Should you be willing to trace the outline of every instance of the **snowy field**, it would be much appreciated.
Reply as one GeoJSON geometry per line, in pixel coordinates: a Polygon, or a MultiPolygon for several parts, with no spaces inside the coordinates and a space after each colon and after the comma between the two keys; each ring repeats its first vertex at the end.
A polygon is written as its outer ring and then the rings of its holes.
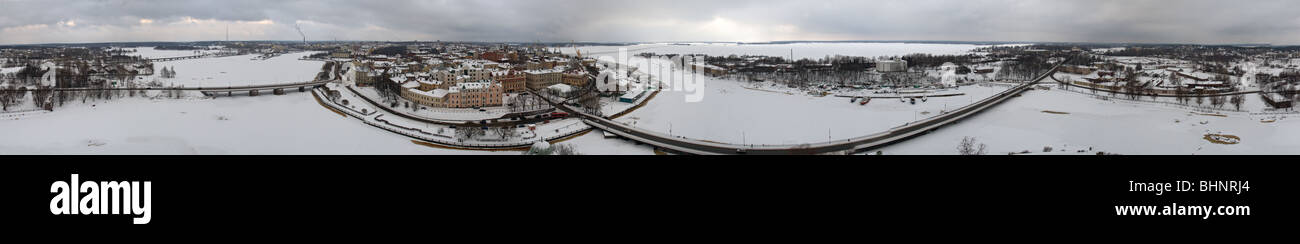
{"type": "Polygon", "coordinates": [[[207,58],[160,62],[155,63],[156,72],[151,76],[143,79],[147,81],[156,78],[166,81],[170,84],[183,85],[187,87],[218,87],[292,83],[309,82],[320,71],[324,63],[319,61],[303,61],[297,59],[313,54],[310,52],[302,52],[282,55],[268,60],[250,60],[254,55],[246,55],[215,58],[207,58]],[[177,74],[175,79],[160,79],[162,67],[173,68],[177,74]]]}
{"type": "MultiPolygon", "coordinates": [[[[838,55],[849,56],[875,57],[884,56],[898,56],[917,53],[938,54],[965,54],[977,48],[988,46],[964,44],[930,44],[908,43],[802,43],[780,44],[746,44],[722,43],[694,43],[687,45],[659,44],[644,44],[625,46],[587,46],[577,47],[582,51],[584,56],[616,56],[619,48],[627,48],[629,55],[635,55],[640,53],[649,52],[661,54],[704,54],[713,56],[742,55],[762,55],[767,56],[790,57],[792,49],[795,58],[800,59],[804,58],[815,59],[838,55]]],[[[575,54],[574,48],[562,48],[561,51],[566,54],[575,54]]]]}
{"type": "Polygon", "coordinates": [[[5,135],[0,141],[0,154],[295,154],[518,154],[513,152],[460,151],[427,147],[414,144],[408,138],[363,124],[355,119],[343,117],[322,107],[307,93],[292,92],[287,95],[184,100],[129,98],[97,103],[68,105],[53,112],[23,117],[16,120],[0,120],[0,133],[5,135]]]}
{"type": "MultiPolygon", "coordinates": [[[[688,102],[687,97],[696,93],[679,90],[665,89],[645,106],[616,120],[642,128],[692,139],[738,144],[798,144],[842,140],[880,132],[918,120],[939,115],[944,111],[950,111],[1004,90],[1011,86],[967,86],[952,90],[967,95],[951,97],[933,97],[914,105],[898,99],[874,99],[865,106],[851,102],[849,98],[830,96],[818,97],[778,88],[756,88],[749,82],[713,78],[700,74],[684,74],[703,82],[704,90],[701,102],[688,102]]],[[[668,59],[631,57],[628,63],[656,77],[682,77],[682,72],[674,73],[665,66],[672,66],[668,59]]]]}
{"type": "Polygon", "coordinates": [[[969,94],[965,96],[928,98],[927,102],[918,101],[916,105],[896,99],[874,99],[865,106],[850,102],[850,98],[828,96],[818,97],[801,94],[790,94],[750,89],[742,86],[743,82],[713,79],[701,76],[705,81],[706,90],[703,101],[695,103],[686,102],[686,92],[664,91],[645,106],[617,120],[642,128],[694,139],[741,144],[798,144],[842,140],[884,131],[914,121],[939,115],[941,111],[955,109],[1006,89],[1007,87],[966,86],[958,90],[969,94]]]}
{"type": "Polygon", "coordinates": [[[1185,109],[1120,101],[1107,101],[1093,98],[1089,95],[1054,89],[1050,91],[1033,90],[973,117],[923,136],[881,149],[886,154],[957,154],[956,148],[963,137],[975,137],[979,142],[987,145],[989,154],[1003,154],[1026,151],[1041,154],[1046,145],[1054,148],[1053,154],[1095,154],[1099,152],[1126,154],[1296,154],[1295,148],[1300,145],[1300,131],[1291,128],[1300,127],[1300,114],[1282,115],[1253,115],[1249,113],[1224,113],[1224,117],[1191,112],[1185,109]],[[1207,134],[1220,134],[1240,136],[1241,144],[1215,144],[1202,138],[1207,134]]]}

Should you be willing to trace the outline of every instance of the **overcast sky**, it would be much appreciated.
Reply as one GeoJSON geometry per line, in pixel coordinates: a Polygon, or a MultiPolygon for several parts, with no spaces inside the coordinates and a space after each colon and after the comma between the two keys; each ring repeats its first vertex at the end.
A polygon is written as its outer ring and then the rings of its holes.
{"type": "Polygon", "coordinates": [[[1215,43],[1247,43],[1300,44],[1300,2],[1289,0],[997,0],[782,0],[329,0],[307,1],[239,0],[0,0],[0,44],[95,42],[224,40],[228,26],[230,40],[300,40],[294,26],[300,26],[308,40],[338,40],[577,41],[644,42],[660,41],[893,40],[1012,41],[1215,43]]]}

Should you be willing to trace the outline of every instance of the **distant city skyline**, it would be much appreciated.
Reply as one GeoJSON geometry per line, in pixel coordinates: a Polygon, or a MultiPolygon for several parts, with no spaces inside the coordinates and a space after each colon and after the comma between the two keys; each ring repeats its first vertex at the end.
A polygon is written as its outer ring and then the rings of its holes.
{"type": "Polygon", "coordinates": [[[386,1],[258,1],[246,0],[144,1],[0,0],[9,11],[0,17],[0,44],[80,43],[165,41],[173,42],[225,40],[228,26],[230,40],[302,40],[295,27],[300,27],[308,41],[434,41],[529,42],[667,42],[690,41],[727,42],[894,40],[963,41],[968,42],[1070,42],[1300,45],[1300,14],[1294,11],[1294,2],[1279,0],[1232,1],[1079,0],[1049,1],[995,0],[956,1],[934,0],[898,1],[782,1],[760,0],[720,1],[595,1],[561,0],[514,1],[499,0],[441,1],[390,0],[386,1]]]}

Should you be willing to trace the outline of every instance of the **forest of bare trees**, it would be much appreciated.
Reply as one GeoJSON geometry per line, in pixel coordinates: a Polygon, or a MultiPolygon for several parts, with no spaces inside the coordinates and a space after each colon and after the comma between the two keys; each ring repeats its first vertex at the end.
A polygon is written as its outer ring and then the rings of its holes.
{"type": "Polygon", "coordinates": [[[371,77],[380,81],[378,82],[374,82],[373,85],[380,97],[380,98],[384,100],[384,103],[389,103],[391,107],[396,107],[400,97],[402,87],[397,83],[382,77],[371,77]]]}
{"type": "Polygon", "coordinates": [[[1026,56],[1014,61],[1005,61],[1002,63],[1001,70],[996,74],[996,79],[1003,80],[1007,80],[1028,81],[1045,72],[1050,69],[1053,65],[1047,62],[1046,57],[1038,56],[1026,56]]]}
{"type": "MultiPolygon", "coordinates": [[[[7,75],[0,80],[0,88],[4,89],[0,94],[0,110],[7,111],[11,110],[13,106],[22,104],[25,99],[31,99],[33,105],[37,108],[51,110],[71,102],[87,103],[97,101],[126,97],[147,96],[146,91],[124,90],[93,90],[57,91],[53,88],[104,88],[121,87],[126,88],[149,87],[161,88],[166,87],[184,87],[182,86],[169,86],[157,80],[146,83],[137,82],[134,75],[120,76],[103,76],[93,77],[88,75],[60,69],[53,86],[48,87],[39,85],[42,72],[18,72],[18,75],[7,75]]],[[[183,98],[187,96],[184,91],[172,90],[159,91],[155,98],[183,98]]],[[[163,68],[164,73],[174,74],[170,68],[163,68]]]]}

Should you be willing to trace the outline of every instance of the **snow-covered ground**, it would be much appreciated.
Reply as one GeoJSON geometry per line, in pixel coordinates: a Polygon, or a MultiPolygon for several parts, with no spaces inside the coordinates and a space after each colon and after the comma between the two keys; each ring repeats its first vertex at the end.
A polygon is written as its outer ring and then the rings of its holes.
{"type": "Polygon", "coordinates": [[[462,151],[427,147],[414,144],[409,138],[365,125],[355,119],[343,117],[322,107],[307,93],[292,92],[287,95],[186,100],[130,98],[95,103],[64,106],[51,113],[42,113],[13,120],[0,120],[0,133],[5,135],[0,141],[0,154],[518,154],[513,152],[462,151]]]}
{"type": "Polygon", "coordinates": [[[742,86],[744,82],[713,79],[701,76],[705,80],[706,92],[702,101],[695,103],[686,102],[686,92],[663,91],[645,106],[617,120],[650,130],[696,139],[728,143],[747,144],[795,144],[842,140],[884,131],[917,120],[939,115],[944,110],[950,111],[1008,88],[1010,86],[968,86],[958,89],[968,95],[951,97],[934,97],[914,105],[897,99],[874,99],[865,106],[850,102],[850,98],[834,97],[818,97],[801,94],[789,94],[753,89],[742,86]]]}
{"type": "Polygon", "coordinates": [[[308,82],[312,80],[316,74],[320,72],[324,62],[316,61],[303,61],[297,59],[313,54],[309,52],[300,52],[282,55],[268,60],[250,60],[254,55],[247,55],[213,58],[192,59],[162,62],[156,62],[154,75],[149,77],[141,77],[146,81],[156,78],[166,81],[165,84],[183,85],[187,87],[219,87],[308,82]],[[177,74],[175,79],[160,79],[162,67],[173,68],[177,74]]]}
{"type": "MultiPolygon", "coordinates": [[[[842,140],[879,132],[918,120],[939,115],[944,111],[949,111],[1007,89],[1011,85],[985,86],[965,86],[948,92],[966,94],[952,97],[931,97],[914,105],[899,99],[874,99],[865,106],[852,102],[850,98],[830,96],[818,97],[779,87],[764,87],[753,83],[709,77],[702,74],[684,74],[704,83],[703,100],[691,103],[687,97],[697,92],[671,89],[665,89],[643,107],[615,120],[642,128],[694,139],[737,144],[793,144],[823,142],[830,140],[842,140]]],[[[682,72],[674,73],[669,69],[660,67],[671,66],[669,59],[632,57],[627,63],[656,77],[683,77],[682,72]]]]}
{"type": "Polygon", "coordinates": [[[653,148],[643,145],[639,145],[633,141],[616,138],[604,138],[603,134],[598,129],[586,134],[560,143],[557,145],[572,145],[580,154],[589,155],[647,155],[654,154],[653,148]]]}
{"type": "Polygon", "coordinates": [[[1045,146],[1053,147],[1056,154],[1067,153],[1095,154],[1099,152],[1126,154],[1296,154],[1294,148],[1300,145],[1300,131],[1292,129],[1300,125],[1300,114],[1266,115],[1243,113],[1223,113],[1226,117],[1207,115],[1173,107],[1096,99],[1090,95],[1054,89],[1049,91],[1033,90],[973,117],[923,136],[881,149],[886,154],[957,154],[956,148],[963,137],[972,137],[987,145],[989,154],[1003,154],[1026,151],[1041,154],[1045,146]],[[1214,144],[1202,138],[1207,134],[1223,134],[1242,137],[1241,144],[1230,145],[1214,144]]]}
{"type": "MultiPolygon", "coordinates": [[[[451,122],[488,120],[497,119],[511,113],[510,108],[502,106],[484,107],[482,111],[471,108],[448,108],[426,107],[411,102],[412,105],[423,109],[417,110],[411,108],[400,106],[393,109],[406,114],[431,120],[435,120],[451,122]]],[[[371,87],[354,87],[353,88],[362,95],[374,101],[379,102],[385,101],[375,88],[371,87]]],[[[508,94],[503,97],[503,101],[510,101],[509,98],[518,94],[508,94]]],[[[359,99],[357,102],[366,102],[359,99]]]]}

